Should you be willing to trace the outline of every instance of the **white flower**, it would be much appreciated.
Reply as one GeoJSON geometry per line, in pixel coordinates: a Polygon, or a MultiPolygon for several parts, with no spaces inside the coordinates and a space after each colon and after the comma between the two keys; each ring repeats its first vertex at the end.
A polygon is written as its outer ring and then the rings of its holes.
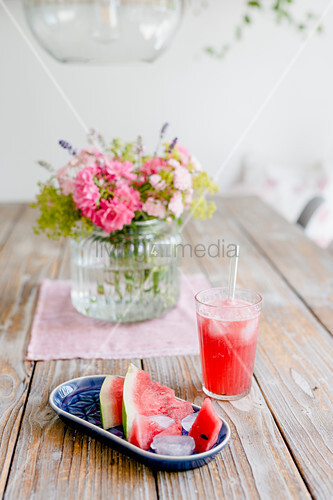
{"type": "Polygon", "coordinates": [[[168,163],[171,167],[176,168],[180,166],[180,162],[177,160],[173,158],[171,158],[168,162],[168,163]]]}
{"type": "Polygon", "coordinates": [[[169,203],[168,207],[169,209],[175,216],[177,219],[183,213],[184,207],[182,199],[182,195],[180,191],[176,191],[173,195],[169,203]]]}
{"type": "Polygon", "coordinates": [[[149,197],[143,205],[143,209],[148,215],[156,217],[162,219],[165,217],[166,213],[166,209],[162,202],[151,197],[149,197]]]}
{"type": "Polygon", "coordinates": [[[173,181],[174,185],[176,188],[182,191],[189,189],[192,187],[192,177],[190,173],[187,169],[186,167],[180,166],[175,169],[175,171],[173,181]]]}
{"type": "Polygon", "coordinates": [[[163,180],[159,174],[152,174],[149,179],[152,186],[152,187],[158,191],[164,190],[166,186],[166,184],[165,180],[163,180]]]}

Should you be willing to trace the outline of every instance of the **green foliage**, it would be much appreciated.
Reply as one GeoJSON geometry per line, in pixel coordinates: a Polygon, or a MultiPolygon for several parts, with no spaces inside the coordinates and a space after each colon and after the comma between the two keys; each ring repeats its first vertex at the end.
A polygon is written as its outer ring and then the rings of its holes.
{"type": "Polygon", "coordinates": [[[212,201],[207,201],[205,197],[207,192],[212,195],[218,192],[218,186],[210,178],[207,172],[202,171],[202,172],[197,173],[197,175],[193,177],[193,185],[194,193],[198,197],[194,197],[190,209],[190,213],[196,218],[203,220],[207,218],[211,218],[216,209],[216,204],[212,201]]]}
{"type": "Polygon", "coordinates": [[[93,224],[87,219],[81,217],[80,212],[75,206],[71,195],[65,196],[59,193],[58,189],[53,186],[50,182],[44,184],[40,182],[38,184],[40,188],[40,192],[36,198],[36,202],[32,203],[31,206],[39,209],[40,213],[39,217],[34,228],[36,234],[43,232],[50,238],[54,240],[59,240],[62,236],[76,238],[88,235],[93,229],[93,224]]]}
{"type": "Polygon", "coordinates": [[[211,218],[216,209],[216,205],[213,201],[209,201],[209,203],[205,198],[203,193],[202,195],[197,198],[194,198],[190,208],[190,212],[193,216],[194,217],[198,219],[204,220],[207,218],[211,218]]]}
{"type": "Polygon", "coordinates": [[[135,163],[137,159],[137,156],[135,152],[135,147],[137,143],[136,141],[124,143],[120,138],[116,138],[111,141],[111,144],[107,151],[112,153],[116,158],[120,158],[124,161],[129,161],[135,163]]]}
{"type": "Polygon", "coordinates": [[[200,171],[202,172],[198,172],[196,176],[194,176],[193,181],[193,188],[195,193],[200,195],[204,195],[207,192],[212,195],[218,192],[218,187],[210,178],[208,173],[204,171],[200,171]]]}
{"type": "MultiPolygon", "coordinates": [[[[215,203],[205,201],[205,194],[215,194],[219,189],[206,172],[200,171],[194,160],[192,161],[186,150],[176,144],[177,139],[169,143],[164,143],[164,155],[157,159],[161,167],[159,174],[164,185],[159,189],[155,189],[148,178],[142,183],[141,167],[147,161],[157,156],[143,156],[143,148],[141,136],[134,142],[125,142],[117,138],[112,140],[108,147],[100,134],[91,129],[88,138],[89,142],[97,148],[98,143],[105,154],[112,154],[114,159],[118,159],[122,162],[129,161],[134,165],[134,172],[139,175],[140,182],[131,186],[139,191],[141,203],[145,203],[150,197],[157,202],[162,203],[162,209],[166,208],[164,217],[169,221],[177,218],[168,206],[176,192],[178,197],[173,201],[180,202],[179,193],[186,210],[191,202],[192,192],[190,178],[187,173],[187,188],[182,190],[177,189],[174,182],[175,170],[179,164],[173,165],[170,159],[177,160],[187,168],[192,180],[194,200],[190,209],[193,215],[202,219],[211,216],[215,209],[215,203]]],[[[34,230],[38,234],[44,232],[49,238],[57,240],[63,237],[70,237],[75,239],[90,235],[96,228],[91,220],[82,216],[81,212],[74,203],[72,194],[65,195],[62,190],[62,176],[60,184],[56,184],[57,178],[52,167],[47,162],[38,162],[42,166],[53,173],[52,177],[45,183],[38,183],[39,191],[35,202],[30,205],[40,211],[34,230]]],[[[99,199],[112,200],[115,195],[115,185],[110,182],[102,168],[101,175],[96,173],[93,180],[99,191],[99,199]]],[[[149,215],[142,210],[137,210],[135,214],[131,225],[126,226],[118,233],[122,235],[128,231],[132,233],[136,229],[135,222],[155,219],[156,216],[149,215]]],[[[80,155],[78,155],[74,164],[68,163],[65,175],[65,180],[74,180],[75,169],[80,161],[80,155]]],[[[98,230],[96,238],[101,239],[105,237],[102,230],[98,230]]],[[[84,150],[85,154],[95,155],[94,151],[88,152],[84,150]]],[[[118,231],[113,231],[112,237],[117,237],[118,231]]],[[[101,159],[97,150],[97,162],[101,159]]]]}
{"type": "MultiPolygon", "coordinates": [[[[234,38],[236,41],[243,38],[244,31],[249,25],[253,24],[253,17],[249,14],[259,10],[272,16],[275,21],[279,24],[286,22],[297,30],[302,33],[313,27],[318,17],[318,15],[312,12],[305,13],[305,19],[301,20],[295,18],[292,11],[295,0],[270,0],[270,2],[264,2],[264,0],[251,1],[245,0],[245,11],[242,15],[240,22],[235,28],[234,38]]],[[[220,59],[224,58],[231,48],[231,44],[224,44],[219,48],[217,48],[210,46],[205,47],[204,51],[210,56],[220,59]]],[[[317,32],[321,33],[323,30],[322,26],[317,26],[317,32]]]]}

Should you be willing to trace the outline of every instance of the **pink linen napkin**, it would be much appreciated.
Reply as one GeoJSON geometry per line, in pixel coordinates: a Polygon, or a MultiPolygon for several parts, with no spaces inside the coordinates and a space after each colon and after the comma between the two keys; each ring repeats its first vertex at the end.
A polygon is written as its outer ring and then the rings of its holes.
{"type": "Polygon", "coordinates": [[[104,359],[139,358],[174,355],[199,354],[199,346],[196,325],[194,296],[198,291],[210,287],[209,281],[202,275],[182,275],[180,300],[176,308],[168,312],[162,317],[139,323],[118,324],[106,322],[83,316],[75,310],[71,303],[70,294],[70,281],[54,280],[44,280],[41,285],[35,317],[33,322],[30,341],[27,354],[27,360],[47,360],[81,358],[88,359],[100,358],[104,359]]]}

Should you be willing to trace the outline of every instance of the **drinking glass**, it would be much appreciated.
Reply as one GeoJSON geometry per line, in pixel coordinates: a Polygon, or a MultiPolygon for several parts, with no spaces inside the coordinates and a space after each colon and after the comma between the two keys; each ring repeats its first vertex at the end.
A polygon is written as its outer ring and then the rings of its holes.
{"type": "Polygon", "coordinates": [[[229,298],[229,289],[225,288],[213,288],[199,292],[195,297],[203,381],[203,390],[210,397],[223,400],[236,400],[248,394],[251,387],[262,299],[259,293],[236,287],[234,300],[229,298]]]}

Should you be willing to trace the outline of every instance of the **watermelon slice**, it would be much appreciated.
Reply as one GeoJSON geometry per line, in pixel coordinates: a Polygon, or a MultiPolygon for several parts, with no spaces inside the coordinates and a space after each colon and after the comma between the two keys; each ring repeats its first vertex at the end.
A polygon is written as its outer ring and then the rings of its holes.
{"type": "Polygon", "coordinates": [[[133,422],[130,434],[129,433],[128,441],[144,450],[148,450],[153,439],[156,435],[168,429],[165,429],[155,422],[148,417],[143,415],[137,414],[133,422]]]}
{"type": "Polygon", "coordinates": [[[197,417],[190,430],[188,435],[194,438],[195,444],[195,452],[198,453],[204,452],[208,450],[216,443],[220,430],[222,426],[222,422],[215,411],[212,403],[210,399],[206,397],[197,417]]]}
{"type": "Polygon", "coordinates": [[[122,424],[122,405],[123,393],[124,379],[123,377],[111,376],[110,375],[105,378],[100,391],[100,398],[101,420],[102,426],[105,430],[122,424]]]}
{"type": "MultiPolygon", "coordinates": [[[[190,402],[181,401],[176,398],[173,390],[156,382],[152,382],[148,373],[141,370],[132,364],[130,364],[125,379],[123,394],[123,426],[125,435],[128,440],[130,435],[132,439],[140,440],[138,437],[134,438],[132,432],[133,423],[137,415],[149,416],[162,414],[172,418],[176,421],[180,421],[186,416],[194,412],[190,402]]],[[[139,424],[143,426],[144,420],[139,424]]]]}
{"type": "Polygon", "coordinates": [[[167,436],[182,435],[182,426],[180,422],[176,422],[178,423],[173,424],[158,434],[160,436],[167,436]]]}

